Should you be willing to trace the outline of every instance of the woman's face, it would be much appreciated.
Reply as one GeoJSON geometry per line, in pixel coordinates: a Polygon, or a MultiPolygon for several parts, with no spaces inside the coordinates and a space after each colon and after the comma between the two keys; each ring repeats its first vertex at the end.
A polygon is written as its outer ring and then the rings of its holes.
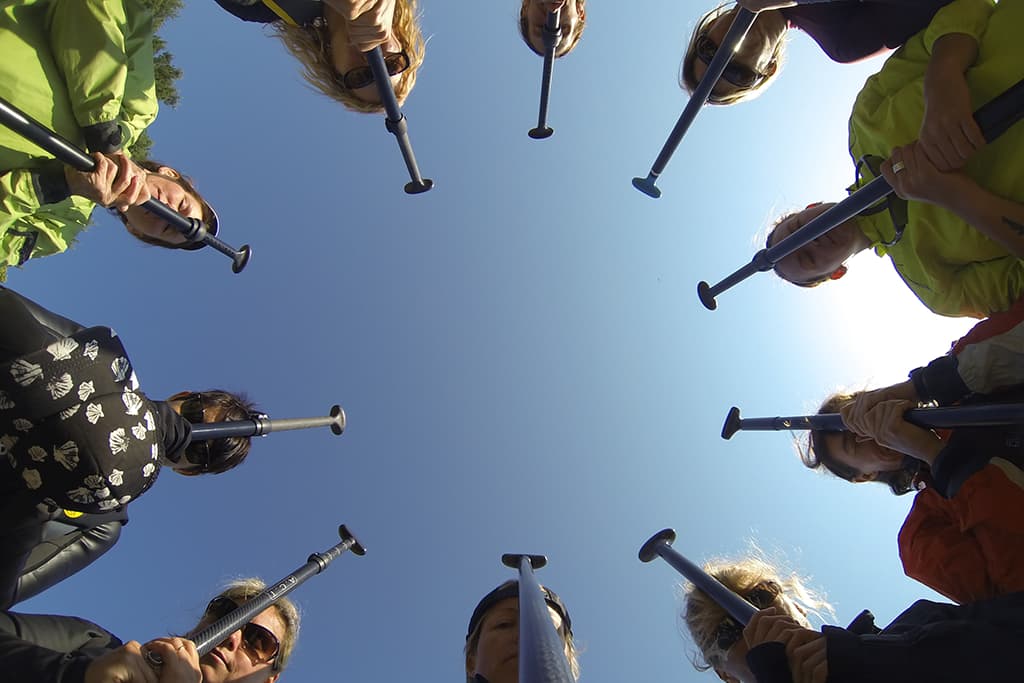
{"type": "MultiPolygon", "coordinates": [[[[329,5],[324,5],[324,15],[330,35],[330,46],[332,61],[336,71],[343,75],[356,68],[366,67],[368,63],[364,54],[350,44],[347,26],[343,17],[329,5]]],[[[359,99],[370,104],[381,104],[381,99],[375,82],[368,85],[350,91],[359,99]]],[[[393,33],[389,37],[387,42],[380,46],[384,54],[398,53],[404,49],[393,33]]],[[[390,78],[393,89],[398,83],[402,74],[398,74],[390,78]]]]}
{"type": "Polygon", "coordinates": [[[857,436],[851,432],[841,432],[824,435],[825,445],[832,457],[856,474],[851,480],[856,483],[876,480],[881,473],[901,470],[903,465],[904,455],[897,451],[882,446],[869,438],[857,436]]]}
{"type": "MultiPolygon", "coordinates": [[[[480,634],[475,651],[467,659],[467,671],[471,674],[479,674],[486,678],[489,683],[518,683],[519,625],[519,611],[518,598],[507,598],[498,602],[488,610],[480,625],[480,634]]],[[[558,612],[548,605],[548,610],[556,629],[561,629],[562,620],[558,612]]]]}
{"type": "MultiPolygon", "coordinates": [[[[183,216],[191,218],[202,219],[203,207],[198,198],[186,191],[176,180],[181,176],[173,169],[162,165],[156,172],[147,172],[146,182],[152,198],[159,201],[183,216]]],[[[124,212],[127,219],[127,229],[131,234],[145,236],[169,245],[180,245],[186,242],[185,237],[168,223],[139,206],[131,206],[124,212]]]]}
{"type": "MultiPolygon", "coordinates": [[[[777,67],[772,61],[778,42],[784,38],[785,30],[778,32],[770,22],[766,21],[759,15],[736,50],[733,58],[729,63],[741,66],[757,74],[767,76],[774,72],[777,67]]],[[[713,45],[720,47],[735,17],[736,9],[730,9],[709,22],[702,32],[713,45]]],[[[721,77],[712,90],[713,95],[720,98],[748,89],[730,82],[721,77]]],[[[693,75],[698,83],[707,69],[707,64],[698,55],[693,61],[693,75]]]]}
{"type": "MultiPolygon", "coordinates": [[[[854,221],[850,220],[821,236],[779,261],[775,266],[776,273],[785,280],[798,284],[816,281],[833,273],[851,256],[859,251],[862,246],[858,238],[861,234],[854,221]]],[[[832,202],[809,207],[784,219],[773,229],[768,241],[768,246],[772,247],[833,206],[832,202]]]]}
{"type": "MultiPolygon", "coordinates": [[[[230,634],[210,652],[200,658],[200,671],[203,683],[275,683],[280,673],[275,673],[271,662],[254,663],[253,658],[246,646],[240,629],[230,634]]],[[[275,607],[271,606],[253,617],[249,622],[268,630],[280,643],[284,642],[287,631],[283,620],[275,607]]],[[[194,633],[211,625],[217,620],[205,614],[204,617],[195,628],[194,633]]]]}
{"type": "Polygon", "coordinates": [[[576,0],[527,0],[527,10],[526,14],[527,28],[527,39],[534,50],[540,53],[544,53],[545,49],[543,38],[543,30],[548,14],[556,9],[560,9],[559,21],[561,35],[555,51],[556,55],[561,56],[572,46],[572,39],[583,16],[576,0]]]}

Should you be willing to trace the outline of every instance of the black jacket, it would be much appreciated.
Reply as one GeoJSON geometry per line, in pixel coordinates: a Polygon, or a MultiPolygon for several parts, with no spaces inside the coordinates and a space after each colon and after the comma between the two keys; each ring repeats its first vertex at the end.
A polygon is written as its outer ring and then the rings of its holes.
{"type": "MultiPolygon", "coordinates": [[[[861,632],[830,626],[823,627],[822,631],[827,640],[828,683],[1008,683],[1022,681],[1022,660],[1020,648],[1024,640],[1024,591],[966,605],[957,605],[919,600],[878,633],[861,632]]],[[[761,648],[777,647],[779,643],[766,643],[752,649],[747,658],[753,669],[761,648]]],[[[770,672],[757,671],[759,683],[775,680],[770,672]]]]}
{"type": "MultiPolygon", "coordinates": [[[[237,17],[245,21],[261,23],[271,23],[283,20],[280,16],[259,0],[215,0],[222,8],[237,17]]],[[[322,16],[323,10],[323,3],[319,0],[276,0],[277,7],[285,13],[298,25],[303,26],[311,22],[316,18],[322,16]]]]}

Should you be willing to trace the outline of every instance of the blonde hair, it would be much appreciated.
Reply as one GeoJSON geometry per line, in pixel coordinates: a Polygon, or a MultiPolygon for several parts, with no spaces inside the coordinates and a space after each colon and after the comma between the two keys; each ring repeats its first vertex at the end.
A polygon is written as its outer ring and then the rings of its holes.
{"type": "MultiPolygon", "coordinates": [[[[578,651],[574,642],[572,633],[563,621],[563,626],[558,631],[564,646],[564,653],[570,666],[570,670],[574,680],[578,680],[580,675],[580,667],[578,659],[578,651]]],[[[486,616],[479,621],[467,639],[464,648],[464,653],[467,683],[471,681],[472,673],[469,666],[469,657],[475,654],[479,641],[483,624],[486,620],[486,616]]],[[[494,590],[500,590],[516,583],[516,580],[508,580],[494,590]]]]}
{"type": "MultiPolygon", "coordinates": [[[[580,40],[585,27],[585,0],[575,0],[579,19],[567,46],[560,52],[555,55],[556,59],[562,57],[574,50],[580,40]]],[[[528,47],[536,54],[542,57],[545,56],[543,51],[538,51],[529,39],[529,28],[527,20],[528,7],[531,0],[522,0],[519,19],[519,25],[521,37],[528,47]]]]}
{"type": "MultiPolygon", "coordinates": [[[[364,113],[378,113],[384,111],[382,104],[368,102],[357,97],[354,92],[345,87],[333,63],[331,52],[330,34],[325,20],[320,19],[306,26],[294,26],[281,21],[273,23],[275,35],[302,65],[302,75],[309,85],[327,97],[340,103],[349,110],[364,113]]],[[[418,69],[423,62],[425,53],[425,42],[418,23],[416,0],[397,0],[392,24],[393,34],[409,57],[410,66],[399,77],[394,89],[397,100],[402,103],[413,89],[418,69]]]]}
{"type": "MultiPolygon", "coordinates": [[[[286,597],[282,597],[271,605],[276,611],[285,626],[285,632],[280,644],[280,650],[275,661],[274,669],[279,671],[284,669],[289,660],[297,640],[300,624],[300,618],[299,613],[294,603],[286,597]]],[[[223,591],[216,597],[225,597],[240,605],[254,597],[266,589],[266,584],[259,578],[250,577],[235,580],[228,583],[223,591]]]]}
{"type": "MultiPolygon", "coordinates": [[[[745,597],[759,589],[766,589],[775,595],[774,605],[782,608],[800,624],[809,628],[808,615],[820,616],[824,613],[832,613],[832,607],[820,596],[805,586],[804,579],[795,573],[787,574],[762,557],[755,555],[735,561],[715,560],[704,565],[705,571],[738,595],[745,597]]],[[[682,618],[697,649],[691,660],[696,669],[703,671],[713,668],[720,669],[724,667],[727,654],[718,644],[719,629],[726,620],[731,618],[726,611],[704,592],[692,584],[685,586],[685,603],[682,618]]]]}
{"type": "MultiPolygon", "coordinates": [[[[725,2],[701,16],[695,27],[684,55],[680,68],[679,85],[686,92],[692,94],[699,83],[694,74],[694,65],[697,59],[696,46],[698,38],[705,33],[706,27],[715,19],[731,11],[733,2],[725,2]]],[[[736,90],[726,95],[718,96],[713,94],[709,95],[708,103],[716,105],[728,106],[739,102],[756,98],[773,82],[781,70],[785,55],[785,39],[780,39],[776,44],[769,63],[775,64],[774,70],[765,75],[751,86],[746,88],[735,86],[736,90]]]]}

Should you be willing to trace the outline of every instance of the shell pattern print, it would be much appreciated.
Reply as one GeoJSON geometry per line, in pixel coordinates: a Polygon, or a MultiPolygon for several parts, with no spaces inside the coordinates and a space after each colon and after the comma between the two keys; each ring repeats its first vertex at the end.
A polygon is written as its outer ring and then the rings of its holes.
{"type": "Polygon", "coordinates": [[[162,434],[154,417],[155,407],[139,389],[138,381],[122,342],[110,328],[89,328],[0,366],[0,456],[11,466],[8,472],[0,460],[0,477],[12,476],[37,497],[34,502],[85,512],[106,512],[119,508],[145,491],[155,480],[163,447],[162,434]]]}

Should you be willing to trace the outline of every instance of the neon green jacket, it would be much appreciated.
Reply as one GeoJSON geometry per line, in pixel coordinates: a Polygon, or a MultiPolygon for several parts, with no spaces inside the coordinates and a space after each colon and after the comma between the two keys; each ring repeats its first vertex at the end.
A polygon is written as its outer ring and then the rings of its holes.
{"type": "MultiPolygon", "coordinates": [[[[978,59],[966,74],[975,110],[1024,76],[1024,44],[1019,35],[1024,23],[1024,3],[1017,0],[996,4],[991,0],[955,0],[937,12],[930,25],[912,38],[888,59],[879,73],[869,78],[856,100],[849,124],[849,150],[855,162],[866,154],[886,158],[894,147],[916,141],[924,113],[923,81],[933,45],[938,38],[949,33],[965,33],[976,37],[980,46],[978,59]]],[[[882,243],[892,240],[896,232],[888,210],[856,218],[859,228],[873,241],[878,255],[888,255],[904,281],[928,308],[941,315],[983,317],[1006,309],[1024,295],[1024,262],[949,211],[931,204],[907,202],[907,226],[901,240],[889,248],[882,243]]],[[[1024,204],[1024,129],[1019,123],[973,156],[965,170],[980,186],[999,196],[1024,204]]],[[[869,171],[851,190],[873,178],[869,171]]]]}
{"type": "MultiPolygon", "coordinates": [[[[109,152],[130,145],[155,119],[158,108],[154,80],[151,14],[138,0],[13,0],[0,9],[0,95],[49,128],[88,150],[109,152]]],[[[0,282],[6,279],[6,266],[23,264],[25,260],[65,251],[89,224],[94,203],[77,196],[68,197],[62,166],[46,153],[7,128],[0,126],[0,282]]]]}

